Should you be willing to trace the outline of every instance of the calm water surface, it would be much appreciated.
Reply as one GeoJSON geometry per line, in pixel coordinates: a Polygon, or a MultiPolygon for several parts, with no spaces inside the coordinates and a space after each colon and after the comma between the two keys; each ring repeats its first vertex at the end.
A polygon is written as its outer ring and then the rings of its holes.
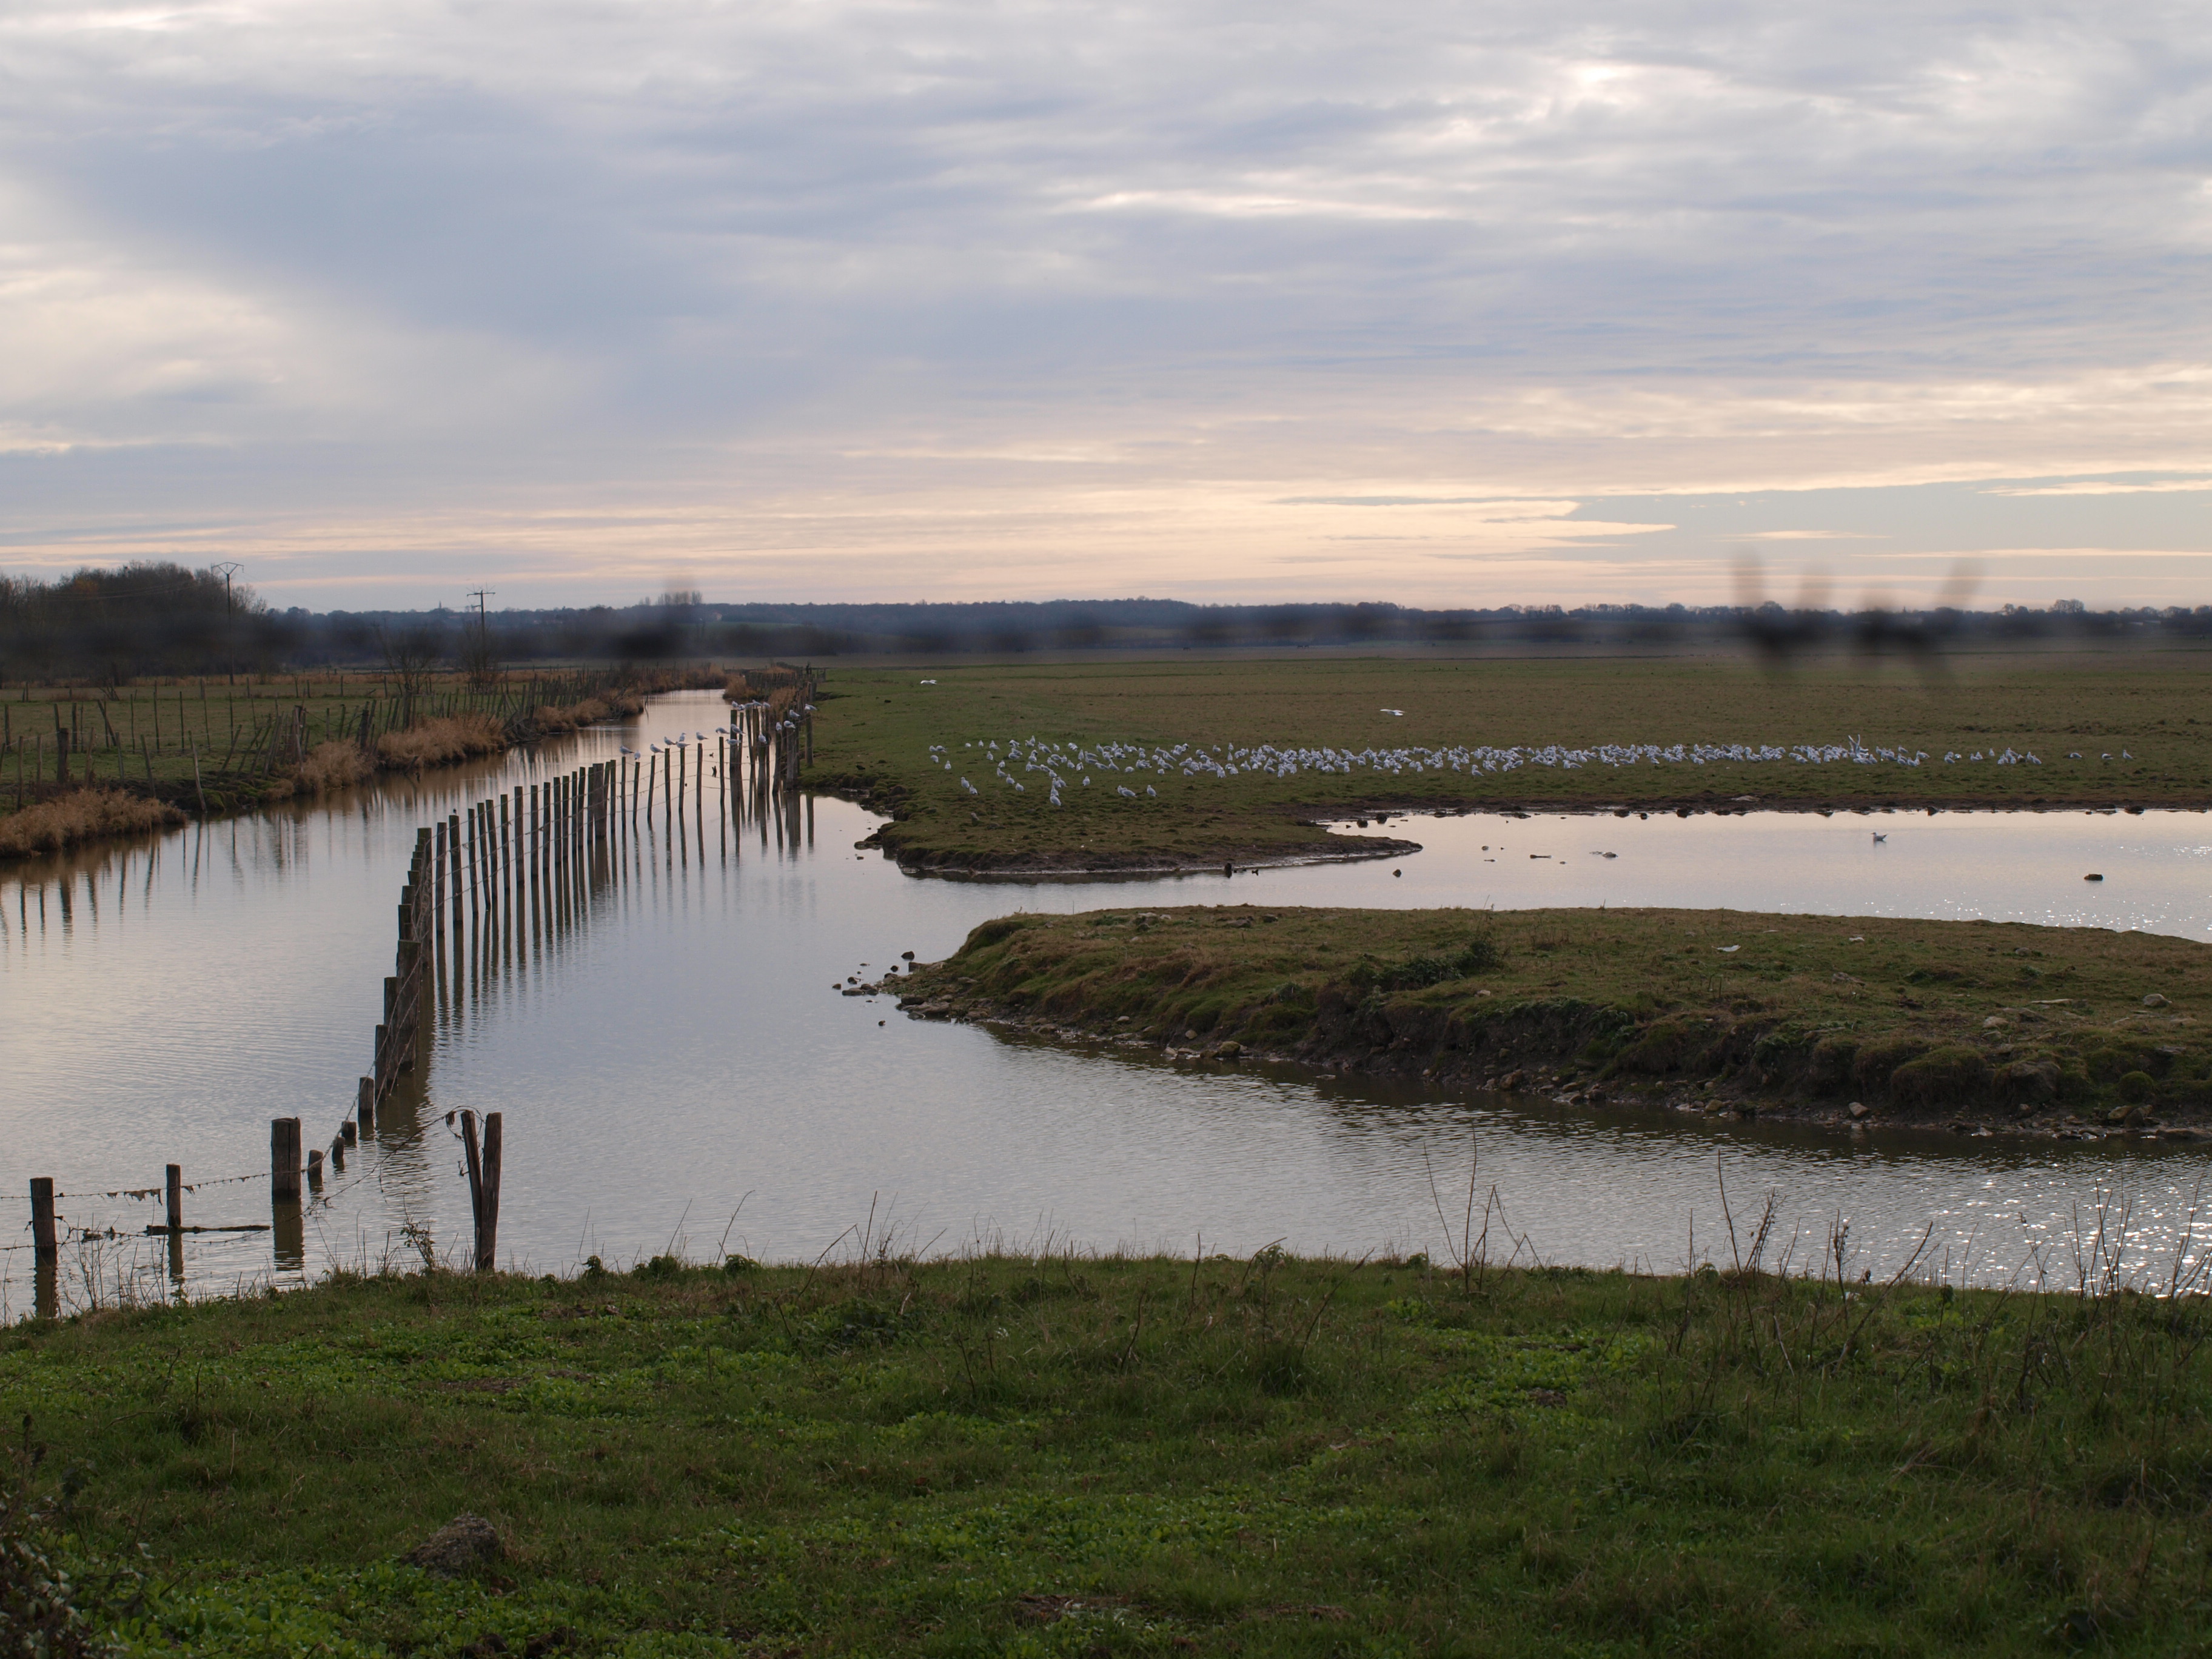
{"type": "Polygon", "coordinates": [[[2201,813],[1419,818],[1367,829],[1425,843],[1401,860],[1152,883],[963,884],[912,879],[854,845],[877,820],[830,799],[731,830],[712,814],[629,847],[569,918],[469,939],[450,953],[428,1060],[295,1224],[271,1233],[193,1236],[177,1259],[142,1237],[166,1162],[185,1166],[188,1222],[265,1222],[268,1119],[301,1115],[310,1145],[328,1144],[366,1067],[414,829],[492,793],[718,720],[716,700],[661,698],[636,726],[581,735],[466,771],[362,791],[332,806],[225,823],[10,872],[0,902],[0,1295],[15,1315],[30,1303],[26,1178],[53,1175],[72,1228],[118,1233],[64,1251],[65,1297],[100,1282],[222,1291],[265,1278],[465,1248],[468,1201],[447,1112],[460,1106],[506,1114],[501,1256],[542,1271],[677,1249],[795,1259],[853,1249],[858,1227],[943,1251],[971,1241],[1249,1251],[1277,1238],[1301,1251],[1443,1248],[1429,1178],[1464,1196],[1471,1146],[1513,1237],[1546,1261],[1675,1267],[1725,1248],[1716,1162],[1739,1209],[1774,1190],[1802,1262],[1844,1218],[1856,1269],[1894,1265],[1932,1221],[1935,1258],[1954,1273],[2005,1279],[2040,1257],[2071,1284],[2070,1232],[2116,1192],[2134,1260],[2170,1258],[2212,1160],[2192,1149],[2040,1145],[1888,1132],[1853,1137],[1311,1079],[1289,1072],[1182,1073],[1143,1056],[1068,1048],[899,1017],[889,1001],[834,994],[845,976],[946,954],[976,921],[1015,908],[1062,910],[1140,902],[1426,905],[1648,904],[2008,920],[2212,934],[2212,822],[2201,813]]]}

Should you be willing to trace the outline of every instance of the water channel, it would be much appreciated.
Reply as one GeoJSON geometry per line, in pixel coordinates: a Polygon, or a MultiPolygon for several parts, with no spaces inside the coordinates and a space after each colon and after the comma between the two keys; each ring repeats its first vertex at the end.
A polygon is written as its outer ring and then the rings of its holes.
{"type": "Polygon", "coordinates": [[[464,1106],[506,1115],[501,1261],[543,1272],[662,1252],[806,1260],[890,1231],[895,1248],[1022,1247],[1361,1252],[1443,1249],[1430,1182],[1464,1194],[1471,1144],[1515,1238],[1545,1261],[1674,1269],[1725,1249],[1715,1166],[1740,1206],[1772,1190],[1806,1267],[1839,1218],[1849,1221],[1852,1270],[1887,1271],[1931,1225],[1934,1263],[1956,1278],[2073,1279],[2071,1236],[2117,1194],[2131,1261],[2163,1275],[2212,1164],[2202,1150],[2114,1141],[2088,1146],[1887,1130],[1855,1135],[1311,1078],[1286,1070],[1192,1071],[1119,1050],[1087,1051],[901,1017],[890,1000],[836,994],[847,975],[948,953],[975,922],[1007,910],[1215,902],[1391,906],[1660,904],[1875,916],[1980,917],[2212,937],[2212,818],[2200,813],[1516,817],[1481,813],[1345,829],[1422,842],[1405,858],[1152,882],[957,883],[913,878],[854,845],[877,821],[854,805],[809,796],[787,811],[641,844],[562,927],[471,951],[441,998],[426,1064],[289,1231],[192,1235],[178,1252],[144,1237],[165,1163],[184,1165],[190,1222],[267,1223],[268,1120],[300,1115],[310,1146],[329,1141],[366,1066],[415,829],[494,792],[719,722],[720,702],[696,693],[658,699],[641,721],[337,799],[12,867],[0,884],[0,1315],[29,1311],[27,1177],[53,1176],[75,1242],[63,1258],[64,1299],[218,1292],[465,1249],[470,1211],[447,1112],[464,1106]]]}

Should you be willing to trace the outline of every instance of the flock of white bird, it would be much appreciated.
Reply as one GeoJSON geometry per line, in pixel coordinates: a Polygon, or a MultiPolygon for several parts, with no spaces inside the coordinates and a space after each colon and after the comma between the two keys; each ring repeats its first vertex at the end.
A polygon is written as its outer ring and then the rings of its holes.
{"type": "MultiPolygon", "coordinates": [[[[1901,747],[1867,744],[1856,736],[1837,744],[1765,745],[1734,744],[1562,745],[1339,748],[1328,746],[1083,743],[1033,738],[971,741],[962,745],[975,767],[1017,793],[1027,793],[1021,774],[1041,777],[1053,805],[1060,805],[1066,789],[1093,787],[1095,776],[1103,775],[1121,796],[1136,799],[1140,792],[1115,777],[1140,775],[1227,778],[1249,774],[1290,779],[1304,774],[1419,775],[1434,773],[1495,775],[1531,768],[1567,770],[1594,767],[1777,763],[1881,765],[1917,768],[1929,764],[2044,765],[2034,753],[2006,748],[1945,752],[1939,757],[1901,747]]],[[[931,763],[955,775],[965,793],[979,796],[981,788],[963,772],[949,744],[930,745],[931,763]]],[[[1157,787],[1147,781],[1140,793],[1156,797],[1157,787]]]]}

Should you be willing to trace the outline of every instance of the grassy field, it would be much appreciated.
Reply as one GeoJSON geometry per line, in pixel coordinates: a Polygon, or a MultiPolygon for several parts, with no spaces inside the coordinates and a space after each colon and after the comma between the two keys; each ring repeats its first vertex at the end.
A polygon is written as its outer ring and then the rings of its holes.
{"type": "Polygon", "coordinates": [[[2212,1097],[2211,946],[2161,936],[2006,924],[1655,909],[1375,911],[1242,905],[1012,915],[981,925],[951,958],[893,981],[908,1010],[933,1016],[1004,1019],[1237,1057],[1282,1056],[1316,1064],[1624,1102],[1644,1100],[1841,1119],[1856,1101],[1874,1121],[1955,1121],[2076,1133],[2170,1120],[2176,1127],[2207,1121],[2212,1097]]]}
{"type": "Polygon", "coordinates": [[[998,1257],[922,1265],[879,1256],[842,1267],[688,1269],[666,1261],[571,1281],[422,1276],[343,1282],[286,1297],[16,1326],[0,1337],[0,1408],[21,1421],[84,1603],[136,1653],[267,1654],[1722,1655],[2205,1651],[2212,1611],[2204,1304],[2196,1297],[1999,1293],[1813,1278],[1753,1271],[1755,1216],[1741,1213],[1737,1253],[1687,1279],[1498,1267],[1480,1250],[1395,1262],[998,1257]],[[504,1557],[458,1578],[434,1578],[395,1559],[461,1510],[494,1523],[504,1557]],[[102,1582],[143,1543],[139,1582],[102,1582]]]}
{"type": "Polygon", "coordinates": [[[916,669],[833,669],[818,700],[813,781],[896,814],[880,841],[908,866],[976,869],[1204,866],[1316,854],[1330,845],[1310,819],[1373,807],[1733,807],[1749,796],[1760,806],[2212,805],[2212,656],[2160,655],[1961,658],[1946,681],[1817,664],[1778,678],[1736,657],[1572,659],[1218,659],[916,669]],[[1854,739],[1925,762],[1719,758],[1551,763],[1528,752],[1548,745],[1733,745],[1840,749],[1854,739]],[[1246,752],[1261,746],[1382,754],[1340,771],[1304,763],[1291,776],[1246,752]],[[1396,754],[1482,748],[1523,753],[1488,770],[1396,754]],[[1145,745],[1146,764],[1097,751],[1107,744],[1145,745]],[[1057,759],[1030,753],[1033,739],[1065,744],[1057,759]],[[1200,749],[1223,770],[1187,770],[1200,749]]]}
{"type": "Polygon", "coordinates": [[[0,857],[24,856],[194,816],[214,816],[361,783],[380,770],[413,770],[483,754],[637,709],[639,694],[684,685],[720,686],[720,671],[678,669],[514,674],[478,689],[454,672],[427,676],[409,696],[392,676],[374,672],[133,681],[112,686],[18,687],[0,702],[0,857]],[[64,780],[59,733],[69,733],[64,780]]]}

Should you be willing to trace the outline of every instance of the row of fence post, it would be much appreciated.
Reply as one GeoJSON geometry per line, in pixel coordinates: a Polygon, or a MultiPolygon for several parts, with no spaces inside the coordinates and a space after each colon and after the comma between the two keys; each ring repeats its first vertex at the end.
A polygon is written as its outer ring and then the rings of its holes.
{"type": "MultiPolygon", "coordinates": [[[[449,914],[457,939],[470,908],[489,912],[516,897],[540,868],[557,880],[643,811],[650,821],[655,782],[647,757],[628,762],[603,762],[477,803],[434,826],[419,828],[398,908],[395,973],[383,981],[383,1019],[375,1028],[372,1072],[358,1079],[352,1109],[329,1148],[331,1164],[342,1170],[346,1148],[373,1130],[378,1108],[414,1065],[423,1013],[434,991],[437,933],[449,914]]],[[[802,757],[811,762],[811,672],[798,679],[789,697],[732,707],[720,791],[732,806],[741,786],[778,793],[798,781],[802,757]]],[[[458,1113],[473,1222],[472,1264],[481,1273],[495,1268],[503,1151],[502,1114],[458,1113]]],[[[325,1153],[305,1148],[301,1119],[279,1116],[270,1121],[270,1200],[280,1218],[301,1205],[307,1187],[319,1187],[325,1153]]],[[[53,1179],[36,1176],[29,1183],[34,1252],[40,1272],[40,1311],[49,1314],[60,1240],[53,1179]]],[[[267,1223],[188,1228],[184,1221],[182,1169],[172,1163],[165,1170],[163,1221],[145,1231],[170,1237],[173,1258],[186,1231],[267,1231],[267,1223]]],[[[665,745],[659,790],[672,816],[694,782],[688,755],[679,777],[676,757],[665,745]]],[[[703,801],[707,781],[702,748],[696,782],[703,801]]]]}

